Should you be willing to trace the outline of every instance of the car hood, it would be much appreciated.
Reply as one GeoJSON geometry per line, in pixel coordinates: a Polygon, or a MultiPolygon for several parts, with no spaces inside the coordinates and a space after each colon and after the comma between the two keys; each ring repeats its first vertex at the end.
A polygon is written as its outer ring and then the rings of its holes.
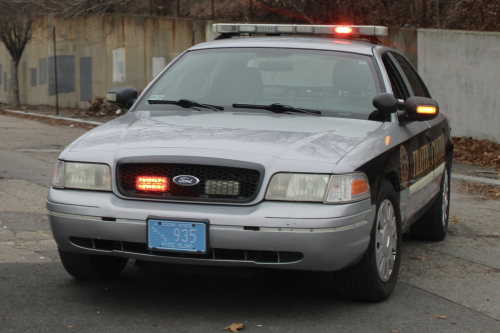
{"type": "Polygon", "coordinates": [[[115,152],[121,149],[137,149],[140,156],[140,149],[153,148],[172,148],[197,149],[227,151],[229,159],[232,152],[269,155],[283,159],[336,163],[346,154],[361,142],[372,132],[381,126],[381,123],[372,121],[329,117],[322,117],[299,114],[295,115],[251,112],[222,112],[185,110],[183,111],[141,111],[131,112],[124,116],[92,130],[68,147],[72,153],[80,151],[104,151],[115,152]]]}

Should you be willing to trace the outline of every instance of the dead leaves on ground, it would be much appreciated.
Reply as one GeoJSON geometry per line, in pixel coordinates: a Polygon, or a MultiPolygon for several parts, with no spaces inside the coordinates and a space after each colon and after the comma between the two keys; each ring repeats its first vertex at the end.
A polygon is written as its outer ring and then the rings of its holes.
{"type": "Polygon", "coordinates": [[[243,330],[245,329],[245,325],[240,323],[234,323],[229,326],[223,329],[225,330],[230,330],[232,332],[238,332],[238,330],[243,330]]]}
{"type": "Polygon", "coordinates": [[[412,256],[408,257],[408,259],[417,260],[424,261],[428,260],[424,257],[418,256],[412,256]]]}
{"type": "Polygon", "coordinates": [[[465,192],[476,195],[482,195],[490,199],[496,200],[500,200],[500,187],[493,186],[479,183],[466,182],[462,181],[457,186],[458,191],[465,192]]]}
{"type": "Polygon", "coordinates": [[[488,140],[477,140],[465,137],[453,137],[453,141],[455,150],[454,157],[454,162],[459,163],[484,167],[488,167],[496,169],[500,169],[500,144],[494,143],[488,140]]]}

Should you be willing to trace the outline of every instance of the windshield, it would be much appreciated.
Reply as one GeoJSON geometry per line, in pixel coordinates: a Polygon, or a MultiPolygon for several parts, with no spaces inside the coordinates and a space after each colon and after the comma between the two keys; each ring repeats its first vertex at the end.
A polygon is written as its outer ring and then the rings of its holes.
{"type": "MultiPolygon", "coordinates": [[[[375,109],[372,105],[372,99],[380,90],[372,58],[368,56],[341,52],[291,49],[251,48],[229,48],[193,51],[189,52],[176,62],[142,98],[137,110],[178,110],[180,106],[168,105],[151,105],[147,100],[169,100],[174,101],[186,99],[206,104],[221,106],[227,111],[251,111],[233,108],[232,104],[245,104],[268,105],[277,103],[298,108],[321,111],[324,116],[332,116],[367,119],[375,109]]],[[[266,112],[260,110],[252,112],[266,112]]]]}

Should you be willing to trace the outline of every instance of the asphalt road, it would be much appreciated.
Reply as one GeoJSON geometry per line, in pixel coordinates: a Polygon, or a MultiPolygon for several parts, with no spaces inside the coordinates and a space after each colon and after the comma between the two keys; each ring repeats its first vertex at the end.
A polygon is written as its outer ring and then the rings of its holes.
{"type": "Polygon", "coordinates": [[[60,150],[85,131],[80,129],[52,126],[12,117],[0,116],[0,225],[0,332],[190,332],[222,332],[225,327],[236,322],[245,324],[248,332],[500,332],[500,254],[499,203],[452,190],[450,233],[444,242],[434,243],[416,242],[405,236],[400,280],[391,298],[383,303],[369,304],[343,300],[333,294],[328,276],[315,273],[259,270],[205,270],[172,266],[149,266],[140,268],[131,261],[120,279],[110,282],[76,281],[63,270],[48,224],[44,206],[53,166],[60,150]]]}

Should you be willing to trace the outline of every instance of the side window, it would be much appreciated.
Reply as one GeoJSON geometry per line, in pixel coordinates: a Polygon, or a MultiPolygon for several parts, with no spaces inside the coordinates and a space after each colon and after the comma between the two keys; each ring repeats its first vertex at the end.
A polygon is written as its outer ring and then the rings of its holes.
{"type": "Polygon", "coordinates": [[[406,77],[412,89],[415,96],[431,97],[427,89],[420,76],[406,58],[400,54],[391,51],[391,54],[396,60],[406,77]]]}
{"type": "Polygon", "coordinates": [[[393,91],[396,98],[406,100],[410,95],[406,85],[403,78],[402,78],[397,66],[388,54],[384,54],[382,57],[383,62],[390,80],[393,91]]]}

